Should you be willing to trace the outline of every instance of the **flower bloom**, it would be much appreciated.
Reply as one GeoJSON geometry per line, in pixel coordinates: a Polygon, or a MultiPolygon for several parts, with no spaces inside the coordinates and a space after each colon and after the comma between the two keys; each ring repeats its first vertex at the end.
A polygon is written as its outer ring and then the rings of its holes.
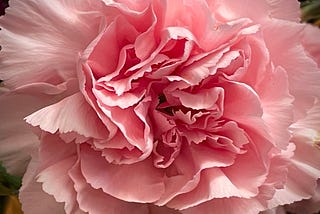
{"type": "Polygon", "coordinates": [[[0,145],[2,149],[0,155],[9,169],[16,170],[13,160],[15,153],[9,151],[25,146],[29,151],[18,156],[23,161],[31,154],[32,159],[24,176],[20,197],[24,213],[97,213],[134,213],[138,214],[165,213],[202,214],[219,213],[255,213],[311,197],[315,191],[320,173],[320,151],[318,142],[320,127],[320,30],[299,22],[299,2],[292,0],[259,0],[255,1],[211,0],[141,0],[137,1],[89,0],[11,0],[5,16],[0,19],[2,48],[0,76],[7,90],[0,98],[4,106],[1,113],[11,126],[3,125],[0,130],[7,133],[0,145]],[[29,131],[32,126],[39,140],[29,131]],[[17,126],[21,128],[16,132],[11,132],[17,126]],[[26,126],[22,118],[31,126],[26,126]]]}

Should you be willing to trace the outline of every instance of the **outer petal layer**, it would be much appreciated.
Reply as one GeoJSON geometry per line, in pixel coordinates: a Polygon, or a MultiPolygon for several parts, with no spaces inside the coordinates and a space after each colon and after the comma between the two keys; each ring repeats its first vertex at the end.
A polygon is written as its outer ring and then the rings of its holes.
{"type": "Polygon", "coordinates": [[[6,15],[0,18],[1,35],[0,40],[2,46],[0,79],[5,80],[7,86],[14,88],[28,84],[38,82],[43,82],[55,84],[61,83],[72,77],[76,77],[76,65],[75,60],[78,53],[85,48],[98,32],[100,22],[98,18],[102,15],[98,12],[101,4],[97,1],[65,1],[59,0],[51,2],[44,2],[40,0],[21,1],[17,0],[10,0],[10,6],[6,11],[6,15]]]}

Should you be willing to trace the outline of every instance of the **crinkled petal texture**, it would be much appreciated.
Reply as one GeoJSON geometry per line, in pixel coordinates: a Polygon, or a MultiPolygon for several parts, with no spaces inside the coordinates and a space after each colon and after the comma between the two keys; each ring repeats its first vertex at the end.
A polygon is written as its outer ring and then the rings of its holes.
{"type": "Polygon", "coordinates": [[[42,83],[57,85],[64,82],[69,79],[76,77],[76,66],[75,61],[78,53],[89,44],[99,30],[101,15],[99,11],[101,4],[99,1],[61,1],[43,2],[38,0],[22,1],[16,0],[10,2],[10,6],[6,11],[6,15],[1,17],[0,21],[1,31],[1,36],[0,40],[2,49],[0,78],[6,82],[6,86],[12,88],[17,88],[27,84],[42,83]]]}
{"type": "Polygon", "coordinates": [[[188,214],[203,213],[254,214],[262,211],[275,212],[276,207],[309,198],[314,194],[320,174],[319,134],[320,130],[320,64],[318,40],[320,33],[318,29],[299,23],[299,3],[294,0],[258,0],[253,2],[224,0],[150,0],[132,1],[94,0],[68,1],[13,0],[6,16],[0,20],[3,51],[0,76],[10,89],[18,90],[22,93],[30,93],[30,87],[44,94],[58,94],[60,98],[51,103],[28,112],[25,121],[36,129],[40,142],[24,177],[20,196],[25,213],[43,213],[43,207],[30,206],[40,198],[56,208],[50,212],[83,213],[133,213],[146,214],[179,213],[188,214]]]}

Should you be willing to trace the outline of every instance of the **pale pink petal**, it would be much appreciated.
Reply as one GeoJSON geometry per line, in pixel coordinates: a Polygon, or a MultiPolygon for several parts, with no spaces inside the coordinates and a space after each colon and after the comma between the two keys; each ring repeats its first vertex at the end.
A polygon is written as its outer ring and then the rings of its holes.
{"type": "Polygon", "coordinates": [[[105,4],[119,9],[121,13],[125,18],[125,19],[129,20],[132,25],[130,28],[136,28],[132,31],[136,32],[137,30],[140,34],[136,39],[134,43],[136,56],[140,59],[144,59],[150,55],[150,52],[156,49],[155,38],[151,35],[153,34],[153,30],[155,19],[152,9],[148,1],[133,1],[127,2],[129,7],[125,4],[118,3],[112,2],[114,1],[109,2],[104,0],[105,4]],[[131,10],[130,6],[134,5],[131,10]],[[141,36],[145,34],[147,36],[141,36]],[[150,36],[149,33],[152,33],[150,36]],[[138,11],[135,10],[138,9],[138,11]]]}
{"type": "Polygon", "coordinates": [[[313,195],[317,185],[317,180],[320,176],[320,154],[318,150],[314,147],[313,142],[309,137],[299,136],[294,136],[293,140],[296,146],[296,151],[295,149],[294,155],[290,160],[292,164],[288,168],[288,174],[287,181],[283,189],[277,190],[273,198],[270,200],[269,205],[270,208],[280,205],[289,204],[293,202],[298,201],[302,199],[309,199],[313,195]]]}
{"type": "Polygon", "coordinates": [[[225,93],[224,117],[225,117],[235,121],[239,121],[248,120],[252,117],[256,118],[261,117],[263,112],[260,99],[257,93],[249,86],[245,84],[237,82],[227,82],[221,85],[222,88],[223,86],[225,93]]]}
{"type": "MultiPolygon", "coordinates": [[[[130,81],[130,85],[132,81],[141,77],[144,75],[153,79],[159,79],[174,72],[175,68],[176,68],[185,61],[187,60],[191,53],[194,43],[193,41],[194,39],[190,32],[184,29],[177,29],[172,27],[164,30],[161,35],[160,42],[157,47],[153,52],[146,56],[148,58],[135,65],[131,67],[128,71],[133,71],[139,69],[128,80],[124,79],[126,82],[130,81]],[[152,67],[160,67],[155,69],[152,67]],[[157,66],[162,63],[162,66],[157,66]]],[[[137,38],[136,43],[142,39],[142,43],[146,42],[144,38],[141,37],[145,34],[142,34],[137,38]]],[[[138,48],[143,48],[138,46],[134,48],[137,55],[139,50],[138,48]]],[[[142,45],[150,47],[149,43],[145,44],[137,44],[135,45],[142,45]]],[[[154,33],[152,30],[150,33],[154,33]]],[[[145,52],[142,53],[145,54],[145,52]]],[[[143,81],[140,82],[143,83],[143,81]]]]}
{"type": "Polygon", "coordinates": [[[313,106],[315,97],[320,97],[320,87],[319,83],[320,77],[320,69],[318,65],[306,52],[303,45],[301,43],[303,32],[306,26],[306,25],[278,20],[267,21],[263,29],[264,36],[270,55],[271,60],[275,66],[280,66],[287,72],[289,85],[289,93],[294,96],[294,119],[296,120],[305,116],[307,110],[313,106]],[[284,31],[288,33],[278,33],[284,31]],[[279,51],[279,49],[285,50],[287,51],[279,51]],[[277,38],[273,36],[277,34],[277,38]]]}
{"type": "Polygon", "coordinates": [[[28,163],[30,159],[30,149],[37,146],[39,142],[36,136],[30,131],[28,126],[24,123],[23,118],[25,116],[37,107],[37,104],[32,106],[32,104],[39,103],[39,99],[36,97],[28,96],[26,95],[9,94],[5,95],[0,96],[1,107],[0,112],[0,116],[3,121],[0,126],[0,141],[1,139],[0,148],[0,160],[9,173],[16,175],[23,175],[26,169],[28,163]],[[33,101],[31,105],[27,106],[26,103],[30,103],[31,99],[33,101]],[[21,104],[17,103],[17,100],[19,100],[21,104]]]}
{"type": "Polygon", "coordinates": [[[311,199],[305,199],[301,201],[290,204],[285,206],[286,210],[287,210],[293,213],[299,213],[312,214],[319,213],[320,209],[320,180],[318,180],[318,185],[314,195],[313,195],[311,199]]]}
{"type": "Polygon", "coordinates": [[[306,113],[306,117],[303,118],[297,121],[293,124],[292,124],[290,128],[294,131],[296,132],[310,130],[310,132],[315,132],[315,136],[320,130],[320,100],[318,99],[317,99],[314,104],[312,108],[309,109],[306,113]]]}
{"type": "Polygon", "coordinates": [[[153,154],[153,158],[154,166],[158,168],[166,168],[172,164],[177,156],[179,155],[181,147],[181,141],[182,141],[181,137],[178,132],[177,129],[172,129],[162,134],[161,139],[157,140],[154,144],[153,154]]]}
{"type": "MultiPolygon", "coordinates": [[[[238,0],[136,0],[82,0],[57,0],[51,3],[34,0],[11,0],[11,4],[6,17],[0,17],[1,36],[0,43],[4,43],[0,75],[9,89],[16,89],[15,93],[28,93],[35,103],[29,104],[27,98],[16,94],[0,95],[0,101],[7,101],[6,109],[0,112],[9,124],[2,125],[5,138],[0,146],[0,159],[4,158],[6,167],[13,168],[16,149],[21,149],[29,155],[28,145],[31,138],[22,124],[21,117],[26,117],[27,122],[36,127],[41,142],[38,146],[39,158],[35,156],[24,179],[21,194],[24,209],[31,214],[35,210],[31,205],[36,200],[49,203],[49,212],[84,213],[129,213],[144,214],[181,213],[190,214],[201,213],[253,214],[285,204],[316,196],[315,191],[320,174],[319,131],[320,71],[316,37],[308,35],[316,30],[299,23],[299,4],[297,0],[238,0]],[[37,103],[34,96],[40,93],[45,103],[37,103]],[[22,135],[14,136],[13,127],[21,128],[22,135]],[[8,140],[18,141],[15,148],[8,140]],[[64,202],[64,207],[56,206],[56,202],[64,202]],[[19,99],[19,106],[14,106],[14,99],[19,99]],[[8,107],[17,112],[9,114],[8,107]],[[48,104],[47,95],[53,98],[48,104]],[[38,180],[43,186],[35,186],[38,180]],[[21,110],[25,105],[28,111],[21,110]]],[[[278,212],[274,209],[266,212],[278,212]]],[[[39,209],[43,211],[42,203],[39,209]]]]}
{"type": "Polygon", "coordinates": [[[146,114],[148,113],[147,109],[150,101],[150,97],[146,98],[137,105],[124,109],[117,107],[111,107],[107,106],[102,103],[99,103],[101,110],[112,120],[114,124],[116,124],[129,143],[139,149],[144,154],[138,159],[143,159],[149,156],[152,151],[153,136],[151,133],[149,125],[146,120],[146,114]],[[126,126],[128,120],[131,123],[136,125],[133,126],[126,126]]]}
{"type": "Polygon", "coordinates": [[[164,180],[165,184],[165,192],[161,196],[161,198],[157,201],[156,205],[162,206],[169,202],[173,198],[177,195],[183,193],[188,192],[195,188],[199,184],[200,178],[199,168],[198,170],[192,161],[192,157],[190,157],[188,152],[184,152],[184,149],[182,151],[170,167],[166,169],[166,179],[164,180]]]}
{"type": "Polygon", "coordinates": [[[154,205],[150,204],[149,207],[149,213],[147,214],[180,214],[182,213],[177,210],[171,209],[167,207],[163,206],[161,207],[154,205]]]}
{"type": "Polygon", "coordinates": [[[218,69],[226,66],[229,65],[232,58],[233,57],[228,54],[227,56],[223,55],[228,51],[229,51],[229,48],[226,48],[219,51],[216,51],[212,53],[201,54],[193,56],[187,61],[183,70],[183,72],[179,73],[179,76],[183,78],[189,82],[193,84],[197,84],[201,82],[204,78],[208,77],[210,74],[214,74],[215,72],[214,68],[218,69]]]}
{"type": "Polygon", "coordinates": [[[306,25],[303,32],[302,40],[301,40],[304,47],[307,53],[309,53],[312,58],[316,61],[319,66],[320,64],[320,51],[318,47],[320,46],[320,42],[318,38],[320,37],[320,33],[317,27],[312,25],[306,25]]]}
{"type": "MultiPolygon", "coordinates": [[[[31,153],[32,159],[29,165],[26,173],[24,176],[22,185],[19,196],[21,202],[24,213],[36,213],[34,214],[47,213],[50,209],[50,213],[55,214],[59,214],[64,212],[63,203],[58,203],[55,198],[47,194],[43,189],[43,185],[42,185],[36,181],[38,177],[39,169],[42,163],[39,159],[38,154],[38,149],[34,148],[31,153]],[[37,206],[34,205],[37,204],[37,206]]],[[[64,179],[58,180],[54,180],[58,177],[61,178],[63,174],[59,174],[58,176],[54,176],[47,179],[54,179],[50,185],[44,185],[46,190],[46,188],[52,189],[51,184],[55,184],[56,181],[61,181],[64,179]]],[[[84,214],[78,206],[76,202],[72,208],[72,213],[80,214],[84,214]]],[[[57,191],[66,190],[65,186],[62,188],[58,188],[52,190],[57,191]]],[[[66,205],[67,209],[67,213],[70,213],[70,206],[66,205]]],[[[59,168],[58,170],[55,172],[59,172],[59,168]]],[[[60,196],[61,199],[61,193],[60,196]]]]}
{"type": "Polygon", "coordinates": [[[284,188],[285,189],[277,190],[275,193],[272,199],[268,202],[270,208],[280,205],[289,204],[302,199],[307,199],[312,197],[313,191],[315,188],[315,179],[311,178],[310,176],[300,169],[298,169],[295,167],[290,167],[289,170],[288,176],[288,180],[284,188]]]}
{"type": "Polygon", "coordinates": [[[317,139],[309,139],[308,137],[300,136],[294,136],[292,140],[295,143],[296,147],[292,161],[297,167],[302,169],[304,171],[311,177],[315,180],[311,183],[313,184],[320,176],[320,156],[319,149],[316,144],[316,140],[319,140],[317,139]]]}
{"type": "Polygon", "coordinates": [[[193,194],[192,190],[196,188],[200,181],[201,175],[201,171],[204,169],[217,167],[225,167],[229,166],[234,163],[235,155],[227,151],[220,150],[216,150],[212,149],[208,146],[195,145],[195,146],[182,148],[182,150],[171,166],[166,170],[168,178],[165,180],[166,190],[157,203],[159,205],[163,205],[169,202],[173,199],[173,207],[180,209],[186,205],[179,204],[179,199],[175,201],[174,197],[186,193],[190,192],[191,196],[193,194]]]}
{"type": "Polygon", "coordinates": [[[8,86],[15,88],[26,84],[38,82],[43,82],[55,84],[60,84],[68,79],[76,76],[76,65],[75,60],[79,51],[83,50],[96,35],[99,29],[101,4],[97,1],[76,1],[72,0],[67,2],[60,0],[52,2],[44,2],[40,0],[26,1],[12,0],[9,7],[6,11],[6,16],[2,16],[0,20],[1,32],[1,42],[2,50],[0,79],[4,80],[8,86]]]}
{"type": "Polygon", "coordinates": [[[81,93],[77,93],[70,96],[57,103],[50,106],[44,108],[26,117],[26,122],[34,126],[39,126],[43,130],[52,133],[52,134],[58,131],[61,133],[75,132],[86,137],[90,137],[100,139],[106,138],[108,136],[108,132],[103,125],[101,121],[98,117],[94,111],[84,98],[81,93]]]}
{"type": "MultiPolygon", "coordinates": [[[[116,133],[118,128],[116,126],[102,111],[99,106],[96,100],[95,96],[92,91],[93,85],[95,85],[96,81],[94,77],[91,69],[88,65],[82,61],[87,59],[81,59],[77,70],[79,79],[80,89],[86,100],[92,107],[103,123],[108,130],[109,132],[109,137],[108,139],[112,138],[116,133]]],[[[87,58],[89,53],[87,53],[82,57],[87,58]]]]}
{"type": "Polygon", "coordinates": [[[107,214],[125,213],[129,211],[133,214],[149,214],[148,209],[148,205],[144,204],[134,203],[127,202],[116,198],[111,196],[112,195],[107,194],[100,189],[94,189],[91,185],[87,183],[81,172],[81,167],[78,161],[69,171],[69,174],[74,183],[74,187],[76,192],[76,198],[78,202],[81,209],[87,212],[94,214],[109,213],[107,214]]]}
{"type": "MultiPolygon", "coordinates": [[[[241,54],[242,52],[242,64],[238,65],[236,72],[227,79],[229,79],[245,83],[249,85],[256,90],[256,85],[262,82],[267,83],[262,80],[268,74],[268,70],[270,66],[270,58],[269,53],[264,40],[260,37],[261,32],[257,32],[257,33],[253,35],[249,35],[244,39],[235,44],[232,48],[234,49],[238,49],[241,54]]],[[[225,70],[228,71],[228,69],[225,70]]]]}
{"type": "Polygon", "coordinates": [[[190,156],[185,161],[185,162],[189,161],[193,162],[196,168],[197,172],[202,171],[200,170],[204,169],[219,167],[226,167],[231,165],[234,164],[234,163],[236,156],[234,153],[227,150],[223,150],[219,148],[217,149],[214,148],[214,145],[209,145],[211,144],[215,144],[212,142],[203,142],[202,144],[196,145],[191,144],[189,149],[185,148],[186,155],[190,156]]]}
{"type": "Polygon", "coordinates": [[[282,189],[287,181],[288,166],[292,164],[290,160],[294,154],[294,150],[296,149],[295,145],[291,142],[286,148],[286,150],[278,151],[279,152],[274,152],[273,156],[270,161],[270,163],[268,167],[268,173],[267,178],[264,183],[262,187],[264,188],[265,193],[260,193],[260,195],[263,194],[267,194],[263,197],[267,197],[267,200],[271,199],[276,189],[282,189]]]}
{"type": "Polygon", "coordinates": [[[286,212],[284,208],[285,207],[280,206],[275,208],[273,208],[262,212],[259,214],[286,214],[286,212]]]}
{"type": "Polygon", "coordinates": [[[259,26],[257,25],[252,24],[250,20],[246,18],[240,18],[242,19],[233,20],[229,22],[220,24],[213,26],[213,30],[209,31],[206,33],[201,45],[203,49],[207,51],[217,49],[234,43],[245,36],[252,34],[254,34],[259,30],[259,26]]]}
{"type": "Polygon", "coordinates": [[[245,150],[244,145],[250,143],[248,136],[245,130],[239,127],[238,124],[233,121],[229,121],[219,127],[213,128],[212,131],[213,132],[212,137],[213,139],[209,141],[210,138],[206,139],[210,142],[210,145],[213,148],[224,149],[228,151],[230,151],[236,154],[240,154],[245,153],[246,149],[245,150]],[[216,138],[216,142],[211,141],[216,138]]]}
{"type": "Polygon", "coordinates": [[[144,0],[134,0],[136,1],[130,0],[117,0],[116,2],[105,0],[102,1],[105,2],[106,5],[116,5],[121,8],[125,10],[125,9],[133,13],[137,13],[144,10],[149,4],[149,2],[144,0]]]}
{"type": "Polygon", "coordinates": [[[197,110],[201,109],[212,110],[222,108],[221,104],[220,106],[219,104],[224,101],[223,100],[224,96],[224,92],[223,88],[215,87],[214,88],[201,90],[197,93],[190,93],[182,91],[176,91],[172,92],[171,96],[175,97],[180,100],[182,105],[188,108],[191,108],[197,110]]]}
{"type": "Polygon", "coordinates": [[[68,158],[75,155],[77,151],[77,146],[73,143],[67,143],[63,141],[58,134],[52,134],[45,132],[41,132],[39,137],[41,142],[38,149],[39,151],[39,159],[40,163],[39,168],[39,172],[51,166],[60,161],[68,158]]]}
{"type": "Polygon", "coordinates": [[[39,161],[37,155],[38,150],[33,150],[33,157],[23,178],[22,185],[21,190],[20,188],[19,198],[22,204],[22,209],[25,214],[40,214],[47,213],[49,209],[52,214],[60,214],[64,212],[63,203],[59,203],[55,201],[54,197],[49,195],[43,191],[41,183],[36,182],[35,176],[36,177],[39,165],[39,161]],[[37,206],[34,205],[37,204],[37,206]]]}
{"type": "Polygon", "coordinates": [[[91,68],[94,74],[97,78],[101,77],[110,78],[114,77],[114,75],[119,74],[120,70],[124,63],[123,54],[120,54],[121,49],[126,45],[132,43],[137,35],[138,34],[136,30],[128,21],[121,17],[114,21],[102,31],[98,38],[94,41],[95,45],[91,51],[88,60],[88,64],[91,68]],[[108,51],[106,52],[106,48],[108,51]]]}
{"type": "Polygon", "coordinates": [[[131,90],[130,92],[126,92],[120,95],[118,95],[103,88],[99,89],[94,89],[94,92],[97,98],[100,101],[105,105],[107,105],[113,107],[113,106],[123,108],[127,108],[136,104],[142,99],[145,94],[145,89],[141,87],[136,90],[131,90]]]}
{"type": "MultiPolygon", "coordinates": [[[[158,26],[156,26],[156,30],[167,29],[182,37],[196,42],[199,47],[204,50],[209,51],[220,46],[222,44],[227,42],[238,34],[245,25],[248,24],[248,20],[244,19],[228,23],[216,23],[214,19],[207,6],[207,2],[201,1],[194,2],[192,1],[184,2],[180,0],[175,0],[166,3],[168,4],[160,3],[156,4],[156,8],[161,11],[155,11],[159,20],[158,26]],[[186,32],[189,32],[190,36],[185,37],[186,32]],[[186,14],[184,11],[186,10],[190,12],[186,14]],[[201,25],[197,24],[202,21],[201,25]]],[[[160,34],[157,30],[156,35],[160,34]]]]}
{"type": "Polygon", "coordinates": [[[107,10],[114,12],[113,9],[115,8],[117,9],[116,13],[112,14],[108,13],[109,15],[113,15],[112,19],[116,18],[118,14],[122,14],[120,15],[123,16],[132,23],[139,32],[143,32],[147,30],[150,25],[149,20],[146,16],[150,15],[149,13],[150,3],[149,1],[141,0],[134,1],[130,0],[116,0],[118,1],[110,0],[102,0],[102,1],[108,8],[107,10]]]}
{"type": "Polygon", "coordinates": [[[273,18],[281,19],[296,22],[300,22],[301,13],[300,6],[300,2],[296,0],[289,0],[291,1],[285,0],[263,0],[266,1],[268,3],[269,7],[269,13],[268,15],[273,18]]]}
{"type": "Polygon", "coordinates": [[[264,182],[266,178],[267,174],[266,164],[264,161],[264,157],[259,157],[264,154],[259,154],[256,150],[252,144],[247,144],[244,148],[248,151],[245,153],[237,156],[234,164],[228,167],[222,169],[222,170],[232,183],[240,190],[242,195],[247,197],[257,195],[259,192],[259,188],[264,182]]]}
{"type": "Polygon", "coordinates": [[[63,160],[58,161],[51,166],[43,170],[38,174],[37,178],[37,182],[42,183],[42,189],[47,193],[54,196],[57,202],[65,202],[64,208],[67,213],[72,213],[76,210],[78,205],[76,201],[76,193],[73,187],[73,183],[67,173],[70,169],[75,163],[77,156],[71,156],[63,160]]]}
{"type": "Polygon", "coordinates": [[[210,201],[205,202],[197,206],[190,208],[181,211],[182,214],[193,214],[197,213],[206,214],[212,214],[213,210],[216,213],[240,214],[256,214],[260,212],[258,211],[262,211],[266,209],[265,208],[258,200],[254,200],[248,199],[231,197],[231,198],[214,199],[210,201]]]}
{"type": "MultiPolygon", "coordinates": [[[[156,28],[156,35],[162,35],[157,31],[164,29],[168,29],[173,26],[177,27],[176,35],[180,35],[179,31],[183,34],[184,29],[188,31],[199,41],[203,39],[213,26],[214,22],[205,1],[201,0],[196,2],[192,1],[185,2],[181,0],[173,0],[165,2],[160,1],[156,2],[155,13],[157,14],[158,22],[156,28]],[[197,24],[201,21],[201,25],[197,24]],[[189,13],[185,13],[186,10],[189,13]]],[[[200,41],[200,46],[204,47],[200,41]]]]}
{"type": "Polygon", "coordinates": [[[30,128],[25,122],[23,118],[35,111],[58,100],[59,96],[53,96],[41,95],[40,88],[52,94],[60,93],[60,96],[64,96],[66,88],[63,87],[59,89],[49,85],[42,85],[40,84],[36,86],[29,86],[24,88],[25,93],[20,92],[19,89],[16,91],[5,91],[5,88],[1,87],[0,98],[1,107],[0,110],[0,117],[3,121],[0,125],[0,161],[2,161],[9,173],[17,175],[22,175],[25,171],[30,158],[30,149],[39,145],[39,141],[30,128]]]}
{"type": "Polygon", "coordinates": [[[216,17],[221,20],[231,20],[243,17],[247,17],[257,22],[263,23],[265,19],[275,18],[293,21],[297,22],[300,21],[300,5],[298,1],[294,0],[260,0],[252,1],[242,0],[238,1],[228,0],[217,0],[219,1],[208,0],[211,10],[218,14],[216,17]]]}
{"type": "Polygon", "coordinates": [[[65,202],[64,208],[67,213],[73,213],[80,212],[79,209],[78,204],[75,198],[76,194],[73,187],[73,183],[69,176],[68,177],[68,172],[76,162],[77,159],[76,146],[75,144],[67,144],[60,139],[57,135],[51,135],[44,132],[41,136],[41,142],[39,150],[39,163],[37,167],[37,174],[35,178],[38,182],[42,183],[42,187],[43,191],[53,196],[57,202],[65,202]]]}
{"type": "Polygon", "coordinates": [[[286,73],[281,67],[277,67],[274,71],[270,71],[266,74],[265,81],[259,86],[257,90],[262,102],[263,113],[262,117],[266,124],[271,137],[273,138],[273,141],[279,148],[284,149],[288,145],[291,135],[289,132],[289,127],[293,122],[293,107],[292,103],[294,99],[289,93],[288,88],[288,78],[286,73]]]}
{"type": "MultiPolygon", "coordinates": [[[[38,96],[43,96],[42,94],[50,95],[54,95],[63,94],[57,97],[57,99],[71,95],[75,93],[79,90],[78,87],[78,80],[75,78],[70,78],[64,82],[56,85],[54,84],[42,82],[38,82],[32,83],[18,87],[13,91],[24,94],[28,94],[38,96]]],[[[6,85],[5,82],[4,85],[6,85]]]]}
{"type": "Polygon", "coordinates": [[[144,32],[139,35],[138,36],[134,44],[135,48],[136,56],[144,62],[146,58],[152,56],[152,53],[156,53],[157,47],[157,42],[155,37],[154,39],[154,27],[156,23],[156,15],[155,15],[152,10],[152,14],[150,19],[152,23],[148,29],[144,32]]]}
{"type": "Polygon", "coordinates": [[[163,177],[163,172],[153,167],[153,164],[151,160],[144,160],[144,161],[128,165],[124,164],[122,165],[110,164],[102,157],[100,153],[93,150],[90,147],[83,145],[80,150],[80,161],[82,173],[89,184],[96,189],[101,188],[106,193],[114,197],[130,202],[153,202],[160,198],[164,190],[163,177]]]}
{"type": "MultiPolygon", "coordinates": [[[[268,201],[273,198],[275,193],[277,189],[283,189],[285,184],[287,181],[288,167],[291,163],[290,164],[290,159],[293,155],[293,151],[295,150],[295,146],[292,142],[286,149],[280,152],[275,151],[273,156],[271,159],[270,164],[268,164],[268,173],[267,178],[264,183],[259,189],[259,194],[254,198],[251,199],[254,200],[260,201],[260,203],[265,207],[266,211],[268,206],[268,201]]],[[[269,210],[271,213],[276,211],[275,209],[273,210],[269,210]]]]}
{"type": "Polygon", "coordinates": [[[201,171],[200,179],[199,183],[195,189],[187,193],[183,194],[177,196],[167,203],[167,206],[177,209],[186,209],[200,204],[215,198],[228,198],[233,196],[240,197],[244,196],[245,198],[250,197],[250,194],[244,193],[234,185],[230,179],[226,176],[220,168],[209,168],[201,171]]]}
{"type": "MultiPolygon", "coordinates": [[[[153,4],[151,16],[146,17],[147,23],[150,22],[149,29],[139,35],[135,43],[136,54],[140,60],[144,60],[148,58],[153,58],[164,46],[170,39],[177,40],[180,38],[187,38],[191,41],[195,40],[193,33],[200,38],[203,38],[204,32],[208,31],[212,23],[211,18],[209,14],[210,12],[206,6],[205,1],[201,0],[196,3],[191,1],[187,3],[180,0],[175,0],[171,1],[154,1],[153,4]],[[202,25],[197,25],[196,22],[201,20],[205,23],[202,25]],[[185,8],[190,11],[188,14],[184,13],[185,8]]],[[[178,52],[175,48],[172,52],[178,52]]]]}
{"type": "Polygon", "coordinates": [[[101,150],[101,154],[109,163],[118,164],[131,164],[140,160],[143,153],[136,147],[129,143],[127,139],[125,138],[121,132],[122,131],[118,131],[115,136],[111,139],[107,141],[101,142],[95,142],[94,140],[94,147],[100,150],[101,150]]]}

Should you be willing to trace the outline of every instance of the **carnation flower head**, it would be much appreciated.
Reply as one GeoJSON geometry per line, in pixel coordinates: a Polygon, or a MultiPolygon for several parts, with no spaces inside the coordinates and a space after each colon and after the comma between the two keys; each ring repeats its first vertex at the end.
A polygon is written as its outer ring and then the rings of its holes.
{"type": "Polygon", "coordinates": [[[256,213],[311,197],[315,192],[320,172],[320,151],[316,144],[320,129],[320,52],[319,29],[299,22],[299,5],[298,1],[258,0],[253,2],[225,0],[141,0],[137,1],[89,0],[54,0],[49,2],[38,0],[11,0],[5,16],[0,19],[2,45],[0,78],[4,80],[5,91],[0,97],[4,106],[0,113],[9,123],[1,127],[2,133],[7,133],[0,144],[1,157],[9,170],[22,175],[24,167],[17,169],[14,161],[17,157],[11,151],[18,148],[27,148],[19,157],[23,163],[32,154],[19,196],[25,213],[55,213],[181,213],[185,214],[204,213],[256,213]],[[18,126],[18,132],[8,132],[18,126]],[[44,202],[35,208],[34,202],[44,202]]]}

